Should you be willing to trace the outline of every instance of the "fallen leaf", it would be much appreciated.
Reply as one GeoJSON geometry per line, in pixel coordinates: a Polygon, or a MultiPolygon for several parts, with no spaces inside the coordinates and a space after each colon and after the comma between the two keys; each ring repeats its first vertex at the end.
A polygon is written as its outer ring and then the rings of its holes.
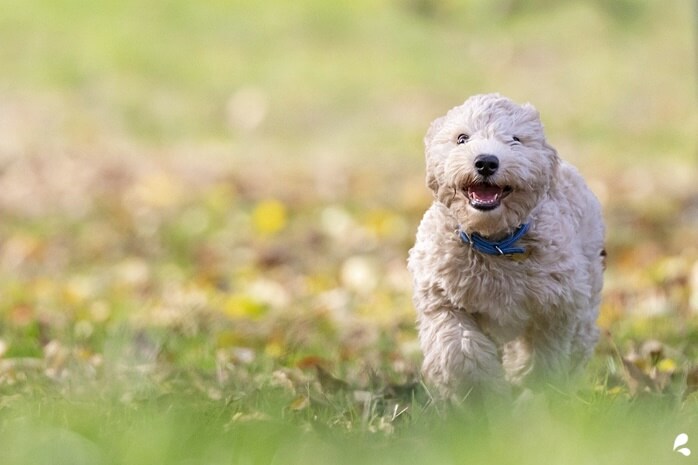
{"type": "Polygon", "coordinates": [[[657,387],[654,381],[633,363],[625,358],[622,358],[624,370],[623,371],[624,378],[631,394],[632,395],[636,395],[641,392],[647,390],[655,392],[657,391],[657,387]]]}
{"type": "Polygon", "coordinates": [[[325,365],[325,366],[329,365],[329,361],[326,359],[319,356],[311,355],[312,356],[307,356],[299,360],[296,364],[297,367],[302,369],[313,368],[319,366],[325,365]]]}
{"type": "Polygon", "coordinates": [[[250,296],[243,294],[233,294],[225,302],[223,306],[223,310],[225,314],[231,317],[257,319],[263,316],[267,310],[267,305],[250,296]]]}
{"type": "Polygon", "coordinates": [[[303,410],[310,406],[310,400],[308,396],[302,395],[297,397],[293,400],[289,406],[290,410],[298,411],[303,410]]]}
{"type": "Polygon", "coordinates": [[[329,393],[346,390],[350,387],[347,382],[342,380],[335,377],[319,365],[315,366],[318,375],[318,379],[324,391],[331,392],[329,393]]]}
{"type": "Polygon", "coordinates": [[[656,367],[659,372],[666,373],[671,373],[675,372],[677,368],[677,364],[675,360],[668,358],[660,360],[656,367]]]}
{"type": "Polygon", "coordinates": [[[266,200],[257,204],[252,213],[252,221],[255,231],[263,235],[272,235],[278,233],[286,227],[288,221],[286,208],[282,203],[277,200],[266,200]]]}

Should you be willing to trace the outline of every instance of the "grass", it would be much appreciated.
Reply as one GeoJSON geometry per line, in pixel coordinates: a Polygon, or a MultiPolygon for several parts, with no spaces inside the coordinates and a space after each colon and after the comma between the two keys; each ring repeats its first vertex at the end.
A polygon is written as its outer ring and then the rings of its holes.
{"type": "Polygon", "coordinates": [[[444,416],[417,408],[403,418],[362,428],[360,420],[366,413],[335,397],[326,408],[314,406],[312,414],[292,411],[278,393],[267,390],[251,396],[214,401],[200,397],[171,393],[128,401],[112,398],[57,398],[32,401],[3,414],[2,444],[6,463],[88,463],[92,464],[201,463],[402,463],[535,463],[553,460],[565,463],[680,463],[683,458],[671,450],[674,439],[681,431],[693,436],[696,432],[690,409],[680,412],[660,399],[628,400],[602,394],[586,399],[555,399],[554,406],[511,415],[503,412],[490,412],[488,420],[457,412],[444,416]],[[252,405],[258,410],[253,416],[242,412],[252,405]],[[343,420],[335,417],[345,407],[343,420]]]}
{"type": "Polygon", "coordinates": [[[688,433],[690,448],[698,435],[697,260],[694,29],[692,3],[613,2],[479,1],[277,2],[92,1],[0,1],[0,61],[0,212],[0,446],[3,464],[270,463],[691,463],[671,448],[678,433],[688,433]],[[423,179],[421,138],[430,120],[473,93],[496,90],[539,107],[551,143],[581,170],[605,207],[609,261],[599,324],[605,332],[577,393],[551,390],[510,412],[494,408],[483,412],[434,406],[418,377],[419,357],[405,259],[420,217],[431,200],[423,179]]]}

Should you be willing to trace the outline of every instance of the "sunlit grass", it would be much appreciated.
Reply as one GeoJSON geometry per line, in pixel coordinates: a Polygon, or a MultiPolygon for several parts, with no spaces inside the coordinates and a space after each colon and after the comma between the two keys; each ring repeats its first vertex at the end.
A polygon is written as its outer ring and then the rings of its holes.
{"type": "Polygon", "coordinates": [[[698,433],[690,415],[679,415],[673,406],[656,398],[631,402],[624,398],[605,395],[569,399],[551,394],[552,406],[537,405],[519,412],[489,411],[486,418],[462,412],[438,415],[434,410],[410,412],[387,429],[358,409],[335,399],[330,408],[315,408],[312,416],[289,410],[284,401],[274,400],[278,393],[263,391],[249,396],[216,401],[190,394],[173,393],[137,400],[71,397],[35,400],[4,411],[2,433],[3,461],[9,464],[50,463],[56,464],[245,463],[425,463],[468,463],[527,464],[555,462],[574,464],[597,463],[678,463],[683,457],[672,451],[673,439],[682,432],[691,437],[698,433]],[[252,405],[257,409],[253,415],[245,411],[252,405]],[[340,418],[336,415],[342,405],[345,409],[340,418]]]}

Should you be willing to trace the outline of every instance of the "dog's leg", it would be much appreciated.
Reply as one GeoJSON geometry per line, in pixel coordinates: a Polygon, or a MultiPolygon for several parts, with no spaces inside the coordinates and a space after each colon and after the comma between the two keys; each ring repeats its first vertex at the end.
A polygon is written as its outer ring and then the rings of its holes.
{"type": "Polygon", "coordinates": [[[572,357],[574,330],[576,323],[574,319],[560,311],[554,313],[556,318],[534,318],[535,323],[529,327],[524,337],[526,344],[530,349],[531,364],[525,376],[524,384],[536,388],[547,385],[565,390],[570,383],[570,366],[572,357]]]}
{"type": "Polygon", "coordinates": [[[423,372],[427,382],[437,388],[441,397],[453,399],[470,395],[474,397],[494,395],[498,397],[509,397],[509,387],[504,379],[504,373],[496,345],[481,329],[473,317],[463,311],[443,308],[439,308],[422,313],[419,320],[420,341],[424,355],[423,372]]]}
{"type": "Polygon", "coordinates": [[[517,386],[521,386],[525,378],[530,374],[532,367],[532,363],[531,356],[532,350],[527,338],[523,337],[510,341],[503,346],[502,360],[507,380],[511,383],[517,386]]]}
{"type": "Polygon", "coordinates": [[[595,323],[597,311],[589,311],[585,314],[589,316],[584,320],[579,320],[575,326],[571,348],[571,362],[570,369],[572,376],[578,376],[583,370],[588,360],[592,355],[599,337],[599,330],[595,323]]]}

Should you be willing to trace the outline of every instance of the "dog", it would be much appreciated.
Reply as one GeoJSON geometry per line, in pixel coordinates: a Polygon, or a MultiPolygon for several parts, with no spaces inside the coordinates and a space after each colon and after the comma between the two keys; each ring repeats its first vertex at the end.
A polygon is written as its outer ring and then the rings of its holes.
{"type": "Polygon", "coordinates": [[[458,399],[475,390],[510,396],[514,385],[525,389],[545,383],[568,383],[580,373],[593,352],[599,333],[595,323],[600,305],[604,264],[604,227],[601,205],[575,168],[560,158],[556,150],[546,141],[538,111],[530,104],[520,105],[498,94],[475,95],[432,122],[425,137],[426,179],[435,199],[418,226],[415,245],[409,252],[408,266],[413,282],[413,300],[418,316],[418,331],[423,357],[422,373],[428,387],[433,386],[440,397],[458,399]]]}

